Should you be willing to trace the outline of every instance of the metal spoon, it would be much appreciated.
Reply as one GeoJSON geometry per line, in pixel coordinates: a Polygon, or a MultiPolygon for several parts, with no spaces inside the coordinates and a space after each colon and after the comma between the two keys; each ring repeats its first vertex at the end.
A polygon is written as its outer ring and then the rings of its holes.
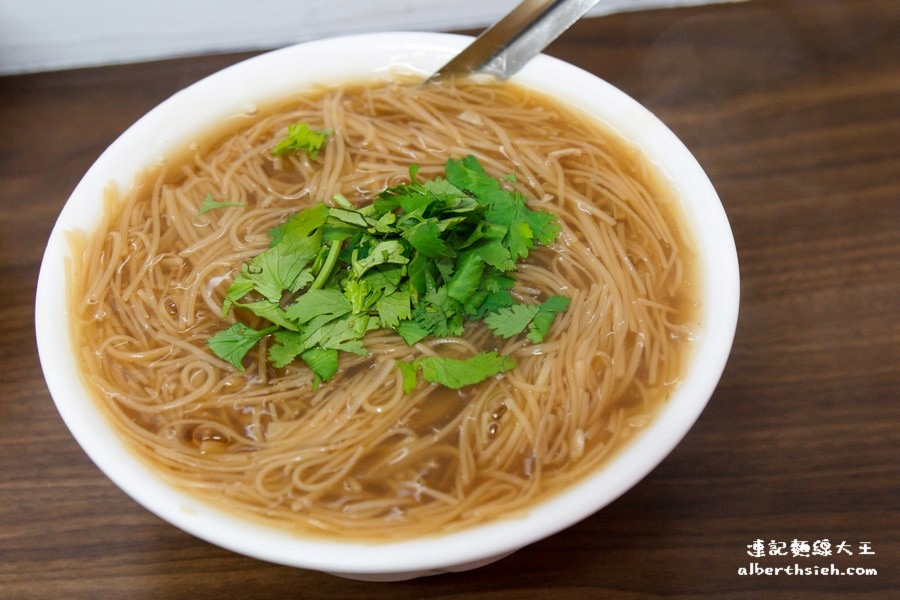
{"type": "Polygon", "coordinates": [[[524,0],[509,13],[478,36],[470,45],[431,76],[427,81],[432,81],[477,73],[493,75],[501,79],[506,79],[518,71],[532,58],[538,54],[596,4],[600,0],[524,0]]]}

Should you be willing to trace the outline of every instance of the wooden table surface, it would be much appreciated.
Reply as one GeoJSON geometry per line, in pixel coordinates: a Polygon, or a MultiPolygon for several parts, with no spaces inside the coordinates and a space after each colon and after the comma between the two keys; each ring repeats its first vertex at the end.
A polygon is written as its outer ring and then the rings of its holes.
{"type": "Polygon", "coordinates": [[[243,54],[0,78],[0,332],[5,368],[0,375],[0,598],[600,598],[705,597],[713,598],[900,597],[900,456],[900,4],[897,0],[754,0],[750,2],[634,13],[582,21],[547,51],[609,80],[650,108],[677,133],[704,166],[717,189],[733,226],[742,268],[742,304],[734,348],[722,380],[701,419],[666,461],[623,497],[585,521],[481,570],[393,584],[362,583],[248,559],[202,542],[156,518],[120,492],[82,453],[58,416],[42,378],[33,333],[33,300],[42,247],[66,198],[88,166],[117,135],[155,104],[201,77],[248,56],[243,54]],[[832,555],[793,556],[791,541],[806,541],[813,552],[828,539],[832,555]],[[809,567],[811,575],[756,574],[760,568],[809,567]],[[877,575],[830,575],[831,565],[840,570],[875,569],[877,575]],[[755,540],[762,540],[762,556],[752,556],[755,540]]]}

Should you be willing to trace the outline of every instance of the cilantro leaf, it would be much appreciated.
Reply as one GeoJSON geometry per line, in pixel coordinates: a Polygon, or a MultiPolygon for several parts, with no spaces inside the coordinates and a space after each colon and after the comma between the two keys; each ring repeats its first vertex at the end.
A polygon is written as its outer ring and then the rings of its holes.
{"type": "Polygon", "coordinates": [[[489,206],[499,200],[504,200],[508,192],[501,187],[500,182],[489,175],[477,159],[471,154],[459,160],[449,159],[445,166],[447,180],[460,189],[468,191],[480,204],[489,206]]]}
{"type": "Polygon", "coordinates": [[[282,225],[270,231],[270,247],[241,266],[241,271],[228,287],[223,305],[223,315],[227,314],[231,307],[251,292],[256,292],[272,303],[279,304],[285,292],[294,293],[313,281],[314,277],[309,265],[323,250],[321,228],[328,216],[328,208],[322,204],[317,204],[294,215],[282,225]]]}
{"type": "Polygon", "coordinates": [[[539,305],[516,304],[508,308],[504,308],[485,316],[484,321],[487,326],[497,335],[504,338],[510,338],[524,331],[531,323],[534,317],[539,312],[539,305]]]}
{"type": "Polygon", "coordinates": [[[329,321],[319,327],[314,326],[313,322],[298,332],[281,329],[274,332],[274,336],[276,343],[270,346],[268,356],[271,363],[276,367],[283,367],[290,363],[299,355],[313,348],[340,350],[363,356],[369,354],[361,339],[369,329],[368,325],[370,321],[369,317],[361,318],[350,317],[346,319],[337,318],[329,321]]]}
{"type": "Polygon", "coordinates": [[[320,327],[329,321],[352,312],[352,306],[348,299],[337,289],[318,289],[309,291],[297,298],[285,311],[285,315],[299,325],[316,327],[320,327]]]}
{"type": "Polygon", "coordinates": [[[284,310],[276,303],[266,300],[261,300],[253,302],[239,302],[234,304],[249,311],[258,316],[263,318],[280,327],[294,331],[298,329],[297,324],[287,317],[284,310]]]}
{"type": "Polygon", "coordinates": [[[467,305],[467,311],[474,319],[482,319],[488,314],[496,311],[502,308],[507,308],[515,304],[515,301],[509,292],[505,290],[490,291],[482,297],[477,298],[478,304],[471,303],[467,305]]]}
{"type": "Polygon", "coordinates": [[[571,298],[556,295],[550,297],[542,303],[529,328],[529,334],[526,336],[528,340],[534,343],[540,343],[545,339],[551,325],[557,314],[566,310],[571,302],[571,298]]]}
{"type": "Polygon", "coordinates": [[[396,329],[401,320],[409,319],[411,315],[411,299],[409,290],[400,290],[383,297],[377,305],[377,312],[383,326],[389,328],[396,329]]]}
{"type": "Polygon", "coordinates": [[[271,302],[279,303],[285,291],[296,291],[313,280],[312,273],[307,269],[307,265],[315,256],[317,248],[315,239],[310,241],[305,248],[299,246],[291,248],[280,245],[263,252],[242,265],[241,272],[235,278],[226,292],[224,311],[251,291],[257,292],[271,302]]]}
{"type": "Polygon", "coordinates": [[[398,363],[404,380],[404,390],[408,392],[416,386],[415,379],[416,371],[420,370],[424,380],[432,383],[436,383],[452,389],[457,389],[480,382],[493,376],[510,370],[515,367],[515,362],[511,357],[500,355],[493,351],[480,353],[466,359],[458,359],[436,356],[427,356],[408,362],[398,363]]]}
{"type": "Polygon", "coordinates": [[[570,298],[562,296],[550,296],[542,304],[528,305],[519,303],[506,308],[502,308],[485,316],[484,323],[497,335],[504,338],[510,338],[523,332],[527,328],[529,332],[525,338],[534,343],[539,343],[544,340],[555,317],[558,313],[566,310],[570,303],[570,298]]]}
{"type": "Polygon", "coordinates": [[[515,263],[508,249],[498,240],[494,239],[485,241],[472,248],[472,252],[476,253],[485,263],[501,271],[511,271],[515,269],[515,263]]]}
{"type": "Polygon", "coordinates": [[[258,331],[240,323],[236,323],[225,330],[218,332],[207,341],[208,347],[220,358],[230,363],[241,371],[245,369],[242,363],[244,357],[247,353],[260,339],[278,329],[274,326],[258,331]]]}
{"type": "Polygon", "coordinates": [[[215,201],[212,194],[208,193],[203,203],[194,216],[200,216],[209,211],[221,208],[232,207],[240,207],[246,204],[239,202],[225,202],[215,201]]]}
{"type": "Polygon", "coordinates": [[[348,225],[364,229],[370,228],[370,221],[363,215],[359,212],[351,209],[331,208],[329,211],[329,216],[348,225]]]}
{"type": "Polygon", "coordinates": [[[450,279],[447,284],[447,295],[451,298],[461,303],[465,302],[475,293],[481,280],[485,265],[481,257],[476,253],[467,253],[461,257],[458,264],[458,268],[450,279]]]}
{"type": "Polygon", "coordinates": [[[376,319],[372,319],[368,316],[352,316],[346,319],[336,319],[314,332],[309,338],[322,348],[330,348],[364,356],[369,354],[362,341],[363,336],[369,331],[379,327],[381,323],[376,319]]]}
{"type": "Polygon", "coordinates": [[[270,346],[268,350],[268,360],[274,367],[281,368],[291,363],[300,354],[314,347],[313,345],[308,345],[304,337],[298,332],[286,330],[278,330],[274,334],[275,343],[270,346]]]}
{"type": "Polygon", "coordinates": [[[496,202],[486,214],[486,219],[491,223],[498,226],[505,226],[506,230],[503,241],[513,260],[525,259],[534,245],[534,234],[527,217],[529,211],[519,195],[511,195],[502,201],[496,202]]]}
{"type": "Polygon", "coordinates": [[[404,340],[410,346],[415,344],[428,336],[430,332],[429,329],[423,326],[418,322],[410,320],[404,320],[399,322],[397,326],[394,329],[404,340]]]}
{"type": "Polygon", "coordinates": [[[433,271],[436,270],[434,263],[430,261],[423,255],[415,252],[407,267],[407,271],[410,287],[418,297],[425,294],[429,286],[429,281],[434,281],[434,275],[433,271]]]}
{"type": "Polygon", "coordinates": [[[272,152],[273,156],[281,156],[292,153],[299,152],[304,152],[312,159],[316,159],[319,153],[323,148],[328,138],[334,132],[330,129],[326,129],[321,131],[312,130],[305,122],[298,122],[288,125],[286,136],[273,147],[272,152]]]}
{"type": "Polygon", "coordinates": [[[414,225],[402,233],[402,237],[409,242],[410,245],[424,256],[428,258],[453,257],[456,253],[446,243],[440,236],[441,231],[437,219],[431,218],[414,225]]]}
{"type": "Polygon", "coordinates": [[[347,278],[343,283],[344,288],[343,293],[345,297],[350,303],[353,314],[359,314],[364,312],[377,303],[381,295],[381,290],[374,288],[368,279],[361,279],[347,278]]]}
{"type": "Polygon", "coordinates": [[[448,286],[442,286],[429,291],[413,312],[413,318],[430,331],[434,335],[439,337],[458,336],[464,332],[463,321],[464,316],[459,310],[460,304],[448,296],[448,286]]]}
{"type": "Polygon", "coordinates": [[[531,231],[533,240],[542,244],[549,244],[556,240],[561,229],[554,215],[545,211],[538,211],[526,209],[521,216],[527,223],[531,231]]]}
{"type": "Polygon", "coordinates": [[[356,277],[360,277],[369,269],[375,266],[387,263],[406,264],[409,262],[409,258],[405,255],[405,249],[401,242],[397,240],[386,240],[378,243],[369,253],[365,258],[357,259],[353,259],[352,264],[352,270],[356,277]]]}
{"type": "Polygon", "coordinates": [[[418,369],[418,364],[414,361],[401,361],[397,363],[397,367],[401,375],[402,381],[403,392],[408,395],[418,386],[418,379],[417,375],[418,369]]]}
{"type": "Polygon", "coordinates": [[[533,211],[527,207],[524,197],[517,192],[504,189],[499,180],[490,177],[475,157],[470,155],[458,161],[448,160],[446,167],[447,179],[456,186],[471,193],[478,202],[488,207],[486,218],[490,225],[505,231],[503,241],[513,261],[526,258],[536,242],[546,244],[552,242],[557,236],[559,229],[555,216],[544,211],[533,211]]]}
{"type": "Polygon", "coordinates": [[[286,238],[299,241],[308,236],[317,229],[324,225],[330,213],[329,208],[324,204],[318,203],[310,207],[294,214],[282,224],[269,231],[270,247],[276,246],[286,238]]]}
{"type": "Polygon", "coordinates": [[[339,365],[338,350],[315,347],[301,353],[300,357],[303,362],[312,369],[318,381],[326,381],[330,379],[337,373],[339,365]]]}

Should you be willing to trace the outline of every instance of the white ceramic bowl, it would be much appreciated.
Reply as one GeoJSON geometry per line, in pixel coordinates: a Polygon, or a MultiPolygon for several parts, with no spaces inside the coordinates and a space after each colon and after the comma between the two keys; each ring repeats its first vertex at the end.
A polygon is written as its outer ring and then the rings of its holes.
{"type": "Polygon", "coordinates": [[[111,182],[126,190],[141,169],[158,161],[193,136],[262,101],[288,94],[306,82],[333,83],[364,78],[398,67],[426,74],[435,70],[470,41],[468,37],[428,33],[386,33],[327,39],[286,48],[234,65],[179,92],[135,123],[101,155],[72,193],[51,234],[40,271],[35,308],[37,343],[47,385],[62,417],[81,447],[106,475],[136,501],[171,524],[212,543],[263,560],[367,580],[400,580],[439,572],[463,570],[486,564],[569,526],[599,510],[633,486],[665,458],[699,417],[721,376],[735,333],[739,296],[738,264],[731,230],[716,192],[694,157],[663,123],[627,95],[589,73],[545,55],[532,60],[513,80],[580,106],[630,141],[639,145],[671,180],[699,243],[703,291],[702,330],[692,363],[682,385],[655,421],[599,472],[530,511],[523,517],[489,524],[447,535],[379,545],[320,541],[283,533],[220,511],[162,482],[145,463],[129,453],[85,388],[78,374],[67,324],[65,261],[69,251],[65,237],[66,230],[92,230],[99,221],[104,188],[111,182]]]}

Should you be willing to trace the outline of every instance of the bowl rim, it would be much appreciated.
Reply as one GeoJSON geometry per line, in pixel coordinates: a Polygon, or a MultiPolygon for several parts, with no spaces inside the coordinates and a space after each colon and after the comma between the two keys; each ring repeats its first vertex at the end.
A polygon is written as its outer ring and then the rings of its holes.
{"type": "Polygon", "coordinates": [[[40,361],[51,396],[66,425],[86,454],[125,493],[160,518],[205,541],[248,556],[280,564],[330,572],[358,574],[396,573],[447,568],[506,554],[566,528],[600,510],[633,487],[669,455],[699,417],[719,381],[732,346],[738,317],[739,291],[738,261],[733,236],[723,207],[704,170],[672,131],[637,101],[591,73],[547,55],[539,55],[510,80],[575,105],[645,149],[652,143],[654,162],[674,183],[700,250],[704,325],[684,381],[654,421],[594,473],[527,510],[527,516],[510,518],[449,533],[391,542],[336,541],[281,532],[211,506],[167,485],[117,437],[82,384],[74,359],[66,318],[65,290],[66,231],[96,227],[103,190],[112,182],[124,190],[152,155],[143,147],[149,142],[159,159],[194,133],[241,108],[294,90],[299,82],[336,83],[367,74],[383,73],[389,65],[428,75],[473,38],[455,34],[412,32],[383,32],[339,36],[301,43],[246,59],[200,80],[171,96],[139,119],[106,149],[88,170],[64,206],[51,233],[41,265],[35,300],[35,329],[40,361]],[[181,113],[206,115],[187,128],[168,126],[181,113]],[[209,98],[232,87],[240,82],[241,94],[209,106],[209,98]],[[334,67],[324,76],[323,67],[308,58],[330,56],[334,67]],[[292,76],[266,81],[289,67],[292,76]]]}

